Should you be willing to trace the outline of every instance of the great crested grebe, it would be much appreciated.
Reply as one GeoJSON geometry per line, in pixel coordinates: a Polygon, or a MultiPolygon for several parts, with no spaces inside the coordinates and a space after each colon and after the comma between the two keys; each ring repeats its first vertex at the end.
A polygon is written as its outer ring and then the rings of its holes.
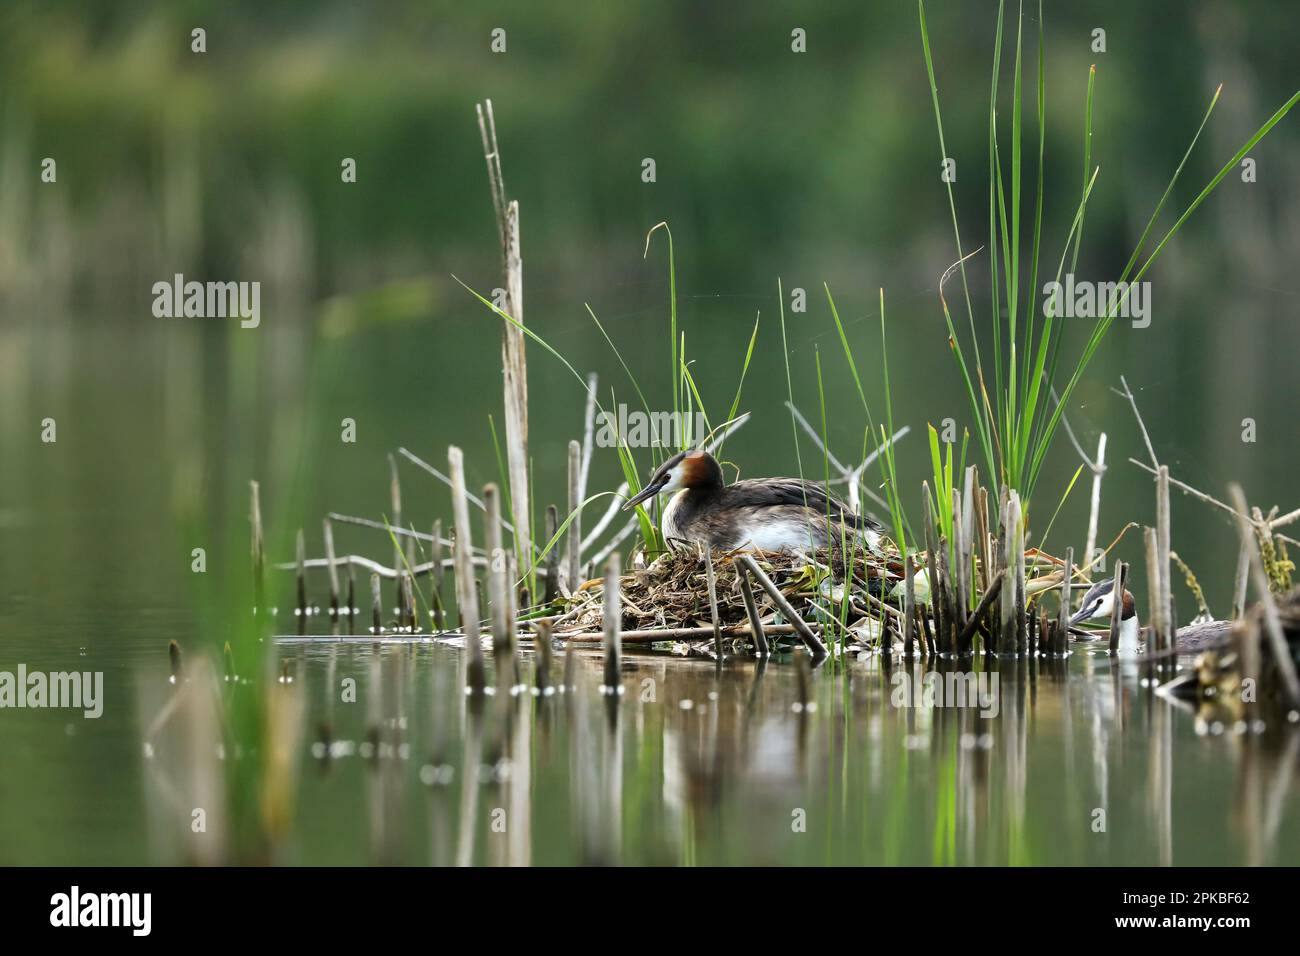
{"type": "Polygon", "coordinates": [[[835,547],[843,541],[860,541],[873,551],[877,550],[883,527],[870,516],[856,515],[818,483],[792,478],[747,479],[726,486],[720,465],[710,453],[696,450],[677,453],[655,470],[641,491],[625,503],[625,511],[664,493],[677,492],[663,511],[662,526],[665,539],[672,543],[703,542],[720,551],[746,547],[773,551],[835,547]]]}
{"type": "MultiPolygon", "coordinates": [[[[1108,579],[1095,584],[1085,593],[1079,609],[1070,619],[1071,626],[1086,620],[1110,619],[1114,605],[1114,579],[1108,579]]],[[[1123,593],[1119,631],[1119,655],[1123,657],[1136,656],[1140,634],[1140,626],[1137,616],[1134,597],[1126,588],[1123,593]]]]}
{"type": "MultiPolygon", "coordinates": [[[[1225,621],[1196,621],[1176,629],[1175,648],[1177,652],[1188,653],[1225,646],[1232,623],[1225,621]]],[[[1087,620],[1110,619],[1113,607],[1113,579],[1107,579],[1091,587],[1085,594],[1079,609],[1070,619],[1071,625],[1087,620]]],[[[1125,588],[1123,594],[1119,635],[1119,657],[1137,657],[1139,642],[1144,635],[1138,620],[1133,594],[1125,588]]]]}

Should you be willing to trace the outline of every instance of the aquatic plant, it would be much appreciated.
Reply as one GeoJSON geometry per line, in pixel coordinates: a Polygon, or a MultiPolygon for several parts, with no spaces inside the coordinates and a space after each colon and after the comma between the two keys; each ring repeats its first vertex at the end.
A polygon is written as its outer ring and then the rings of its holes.
{"type": "MultiPolygon", "coordinates": [[[[1071,364],[1062,360],[1063,329],[1048,308],[1039,326],[1033,304],[1038,294],[1045,181],[1044,157],[1046,105],[1042,3],[1038,3],[1035,97],[1037,132],[1037,160],[1027,286],[1022,261],[1022,183],[1027,166],[1023,153],[1023,115],[1024,3],[1018,4],[1011,104],[1010,155],[1004,167],[998,113],[1006,0],[1000,0],[995,33],[988,120],[989,236],[985,252],[989,257],[992,343],[981,344],[975,329],[975,310],[967,278],[967,263],[977,252],[963,242],[951,178],[944,176],[958,259],[940,281],[940,298],[950,345],[967,394],[979,448],[993,480],[1020,494],[1026,515],[1047,454],[1071,397],[1099,346],[1135,288],[1190,217],[1249,152],[1300,100],[1298,91],[1255,131],[1191,202],[1148,254],[1147,242],[1218,101],[1222,86],[1215,92],[1198,127],[1135,246],[1085,344],[1071,364]],[[942,289],[954,270],[960,273],[970,335],[958,331],[942,289]],[[1059,401],[1050,404],[1046,399],[1063,376],[1059,401]]],[[[1085,103],[1082,187],[1077,207],[1058,259],[1054,281],[1060,283],[1068,255],[1073,272],[1082,239],[1086,209],[1101,168],[1090,168],[1095,66],[1089,70],[1085,103]]],[[[923,0],[917,0],[920,32],[942,160],[948,161],[935,66],[923,0]]]]}

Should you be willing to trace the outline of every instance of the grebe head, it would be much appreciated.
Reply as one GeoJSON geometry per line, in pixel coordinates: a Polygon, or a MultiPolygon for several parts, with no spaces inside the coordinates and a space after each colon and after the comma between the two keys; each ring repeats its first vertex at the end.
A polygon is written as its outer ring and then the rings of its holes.
{"type": "Polygon", "coordinates": [[[642,490],[625,503],[622,510],[628,510],[662,493],[666,493],[685,488],[721,488],[723,484],[722,470],[715,458],[706,451],[693,450],[678,453],[667,460],[653,472],[642,490]]]}
{"type": "MultiPolygon", "coordinates": [[[[1113,588],[1114,582],[1112,578],[1092,586],[1085,594],[1079,609],[1070,619],[1070,624],[1076,624],[1085,620],[1109,619],[1112,613],[1114,604],[1113,588]]],[[[1121,612],[1121,620],[1125,621],[1137,617],[1133,594],[1126,589],[1123,593],[1121,612]]]]}

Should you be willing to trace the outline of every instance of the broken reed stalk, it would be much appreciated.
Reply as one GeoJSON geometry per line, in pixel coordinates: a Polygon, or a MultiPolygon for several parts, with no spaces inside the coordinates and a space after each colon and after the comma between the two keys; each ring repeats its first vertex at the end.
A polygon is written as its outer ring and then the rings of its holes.
{"type": "Polygon", "coordinates": [[[915,591],[914,572],[912,566],[910,554],[905,554],[903,562],[904,576],[904,659],[911,661],[914,656],[915,604],[915,591]]]}
{"type": "MultiPolygon", "coordinates": [[[[1252,546],[1250,550],[1250,572],[1263,610],[1264,630],[1268,637],[1285,693],[1292,708],[1300,708],[1300,683],[1282,626],[1276,602],[1272,593],[1259,549],[1252,546]]],[[[1238,514],[1238,528],[1243,540],[1252,538],[1254,533],[1248,518],[1247,501],[1240,485],[1233,483],[1228,487],[1231,501],[1238,514]]],[[[1257,662],[1260,655],[1256,651],[1253,656],[1257,662]]]]}
{"type": "MultiPolygon", "coordinates": [[[[402,503],[399,476],[395,456],[390,452],[387,457],[390,471],[390,512],[387,523],[392,528],[402,528],[402,503]]],[[[399,569],[403,567],[404,553],[400,545],[400,538],[395,537],[394,544],[394,568],[399,569]]]]}
{"type": "Polygon", "coordinates": [[[1011,492],[1010,504],[1013,519],[1012,527],[1014,567],[1015,605],[1016,651],[1018,655],[1024,655],[1027,651],[1026,578],[1026,567],[1024,525],[1021,499],[1018,492],[1011,492]]]}
{"type": "MultiPolygon", "coordinates": [[[[519,570],[513,553],[507,551],[506,558],[505,577],[507,646],[506,651],[508,660],[517,679],[518,675],[518,666],[515,655],[518,629],[517,623],[519,602],[521,598],[521,588],[514,587],[514,582],[519,580],[519,570]]],[[[523,591],[524,599],[527,600],[527,592],[523,591]]]]}
{"type": "Polygon", "coordinates": [[[509,569],[502,543],[503,539],[501,523],[500,492],[496,483],[488,483],[482,490],[482,496],[486,506],[484,543],[489,557],[488,589],[490,617],[494,653],[499,670],[503,669],[503,663],[512,654],[512,636],[509,630],[509,615],[507,605],[512,588],[508,575],[509,569]]]}
{"type": "Polygon", "coordinates": [[[581,445],[575,440],[571,440],[568,447],[568,508],[571,519],[567,532],[566,568],[567,584],[570,593],[574,592],[582,582],[581,567],[581,516],[578,512],[582,500],[580,496],[581,468],[581,445]]]}
{"type": "Polygon", "coordinates": [[[348,586],[346,598],[348,629],[348,633],[351,635],[354,629],[354,622],[358,610],[355,604],[355,578],[353,568],[349,563],[348,570],[348,586]]]}
{"type": "Polygon", "coordinates": [[[372,621],[372,633],[377,635],[382,632],[382,595],[379,575],[372,573],[370,581],[371,587],[372,621]]]}
{"type": "Polygon", "coordinates": [[[918,637],[921,646],[920,651],[923,658],[933,657],[937,654],[932,626],[932,614],[928,613],[923,605],[917,605],[917,616],[920,626],[918,633],[918,637]]]}
{"type": "Polygon", "coordinates": [[[804,644],[819,660],[827,656],[827,650],[822,642],[809,626],[790,604],[777,586],[759,566],[751,555],[741,554],[736,557],[748,571],[772,600],[782,615],[789,621],[804,644]]]}
{"type": "MultiPolygon", "coordinates": [[[[413,525],[409,527],[409,534],[402,539],[405,543],[405,567],[413,571],[416,563],[417,534],[413,525]]],[[[412,573],[412,593],[413,599],[419,595],[419,588],[412,573]]]]}
{"type": "Polygon", "coordinates": [[[964,647],[970,644],[981,620],[988,612],[1002,590],[1007,573],[1006,569],[1000,569],[994,577],[992,582],[983,595],[979,604],[965,625],[959,639],[959,644],[964,647]]]}
{"type": "Polygon", "coordinates": [[[590,468],[594,447],[595,425],[595,415],[597,404],[598,373],[590,372],[587,379],[587,397],[584,413],[584,426],[579,486],[579,500],[585,500],[587,491],[590,468]]]}
{"type": "Polygon", "coordinates": [[[1002,587],[999,619],[998,654],[1002,656],[1014,656],[1017,652],[1017,622],[1016,618],[1017,598],[1016,590],[1018,561],[1015,552],[1015,527],[1018,522],[1018,497],[1004,489],[1002,500],[1002,520],[1003,546],[1000,562],[1009,580],[1002,587]]]}
{"type": "Polygon", "coordinates": [[[705,543],[703,557],[705,563],[706,579],[714,641],[716,660],[720,665],[723,657],[722,636],[719,624],[717,595],[716,588],[716,579],[711,546],[705,543]]]}
{"type": "Polygon", "coordinates": [[[324,543],[328,565],[328,574],[330,589],[330,615],[332,621],[337,621],[339,612],[339,582],[332,529],[332,522],[326,517],[323,521],[323,533],[324,543]]]}
{"type": "Polygon", "coordinates": [[[1097,539],[1102,479],[1105,471],[1105,457],[1107,438],[1106,433],[1101,433],[1099,437],[1096,459],[1090,463],[1093,474],[1087,535],[1083,559],[1085,566],[1091,566],[1097,539]]]}
{"type": "Polygon", "coordinates": [[[479,602],[473,568],[472,539],[465,483],[463,453],[457,446],[450,446],[448,452],[448,460],[452,481],[452,498],[454,525],[456,535],[454,552],[457,604],[468,655],[467,686],[472,693],[481,693],[485,685],[485,676],[480,634],[479,602]]]}
{"type": "Polygon", "coordinates": [[[534,643],[537,653],[537,660],[535,678],[537,690],[541,694],[545,696],[550,686],[550,673],[552,665],[553,650],[552,639],[552,626],[550,620],[540,620],[535,623],[535,634],[534,643]]]}
{"type": "Polygon", "coordinates": [[[928,481],[923,481],[923,532],[927,555],[927,570],[930,593],[930,605],[934,620],[935,642],[933,648],[936,653],[942,653],[943,649],[941,606],[939,595],[937,560],[936,556],[938,548],[933,519],[931,498],[928,481]]]}
{"type": "Polygon", "coordinates": [[[1069,620],[1071,616],[1072,598],[1072,581],[1074,558],[1074,547],[1068,547],[1065,554],[1058,621],[1053,643],[1050,651],[1054,656],[1067,656],[1069,644],[1069,620]]]}
{"type": "Polygon", "coordinates": [[[1241,620],[1245,616],[1250,557],[1254,544],[1252,537],[1243,535],[1240,542],[1234,585],[1234,597],[1230,618],[1234,620],[1241,620]]]}
{"type": "Polygon", "coordinates": [[[610,694],[622,694],[620,675],[622,602],[621,604],[620,559],[616,552],[608,557],[606,568],[604,590],[603,626],[604,634],[604,690],[610,694]]]}
{"type": "Polygon", "coordinates": [[[406,592],[406,577],[404,572],[398,574],[395,584],[395,612],[394,631],[399,633],[405,630],[407,605],[406,592]]]}
{"type": "Polygon", "coordinates": [[[1120,624],[1122,615],[1123,595],[1127,580],[1127,565],[1122,561],[1116,560],[1112,588],[1112,609],[1109,630],[1108,650],[1110,655],[1114,656],[1118,655],[1120,624]]]}
{"type": "Polygon", "coordinates": [[[940,651],[943,655],[951,655],[956,637],[952,632],[953,620],[953,602],[949,601],[948,551],[946,537],[939,535],[936,542],[935,560],[936,576],[931,582],[931,596],[932,606],[936,611],[936,627],[940,651]]]}
{"type": "Polygon", "coordinates": [[[303,528],[298,528],[296,538],[296,546],[297,608],[299,619],[299,633],[305,633],[307,612],[305,554],[305,538],[303,528]]]}
{"type": "Polygon", "coordinates": [[[978,548],[978,557],[977,567],[981,589],[987,590],[994,572],[989,543],[988,522],[988,490],[977,483],[975,501],[975,523],[973,529],[972,550],[978,548]]]}
{"type": "Polygon", "coordinates": [[[400,577],[401,589],[401,624],[403,628],[413,632],[415,628],[415,605],[413,579],[405,570],[400,577]]]}
{"type": "MultiPolygon", "coordinates": [[[[559,570],[561,549],[557,544],[545,555],[543,568],[545,580],[545,585],[542,604],[550,606],[560,597],[559,586],[559,570]]],[[[546,542],[550,542],[554,538],[559,526],[558,519],[558,510],[555,505],[548,505],[546,510],[545,527],[546,542]]]]}
{"type": "Polygon", "coordinates": [[[411,633],[415,633],[419,630],[416,594],[417,589],[414,577],[410,572],[403,572],[403,578],[405,591],[404,596],[406,602],[405,607],[406,625],[411,633]]]}
{"type": "Polygon", "coordinates": [[[745,607],[756,655],[761,658],[767,658],[770,653],[764,629],[754,596],[749,575],[746,569],[740,567],[737,574],[737,580],[745,607]]]}
{"type": "Polygon", "coordinates": [[[528,479],[528,397],[524,321],[523,284],[518,202],[507,200],[491,101],[486,100],[476,108],[500,240],[505,294],[505,313],[514,321],[502,323],[503,394],[505,415],[507,463],[516,555],[531,568],[533,556],[530,528],[530,483],[528,479]]]}
{"type": "MultiPolygon", "coordinates": [[[[953,567],[949,569],[953,587],[953,626],[959,632],[966,628],[966,612],[969,607],[966,591],[968,579],[961,572],[966,569],[962,561],[962,549],[966,547],[962,537],[962,526],[965,522],[965,514],[962,510],[962,491],[954,487],[953,492],[953,567]]],[[[957,653],[961,653],[961,645],[957,645],[957,653]]]]}
{"type": "MultiPolygon", "coordinates": [[[[965,471],[962,494],[958,502],[954,488],[954,508],[960,510],[954,510],[954,532],[957,536],[956,559],[957,566],[954,572],[957,586],[958,619],[963,630],[970,614],[972,571],[971,565],[973,550],[972,538],[974,527],[974,489],[976,478],[976,466],[970,466],[965,471]]],[[[969,649],[963,640],[958,649],[961,654],[969,653],[969,649]]]]}
{"type": "Polygon", "coordinates": [[[441,519],[436,519],[432,527],[432,541],[430,550],[431,564],[431,601],[433,619],[432,623],[435,631],[442,631],[446,629],[445,603],[443,597],[443,551],[441,519]]]}
{"type": "Polygon", "coordinates": [[[1148,601],[1150,617],[1149,644],[1147,657],[1159,655],[1164,649],[1161,636],[1164,626],[1163,616],[1165,612],[1161,603],[1160,588],[1156,583],[1160,577],[1159,538],[1157,528],[1145,527],[1143,533],[1144,551],[1147,569],[1149,594],[1148,601]]]}
{"type": "Polygon", "coordinates": [[[1173,646],[1172,590],[1171,585],[1169,470],[1167,465],[1159,465],[1157,477],[1157,565],[1159,588],[1159,629],[1156,635],[1155,648],[1157,652],[1164,652],[1173,646]]]}
{"type": "Polygon", "coordinates": [[[1160,664],[1162,669],[1172,672],[1177,670],[1176,650],[1177,646],[1177,615],[1176,602],[1171,591],[1168,609],[1168,629],[1166,643],[1166,652],[1160,664]]]}
{"type": "Polygon", "coordinates": [[[258,481],[250,481],[251,558],[252,562],[255,610],[258,615],[263,614],[265,590],[265,557],[259,485],[258,481]]]}

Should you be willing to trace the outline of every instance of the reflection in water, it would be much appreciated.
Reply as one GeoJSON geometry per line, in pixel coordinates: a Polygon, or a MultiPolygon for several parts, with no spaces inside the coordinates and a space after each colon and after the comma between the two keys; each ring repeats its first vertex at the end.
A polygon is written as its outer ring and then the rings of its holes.
{"type": "MultiPolygon", "coordinates": [[[[561,680],[537,673],[535,655],[520,656],[486,695],[467,696],[459,680],[463,649],[431,641],[327,641],[282,640],[278,651],[321,738],[305,750],[297,814],[278,860],[431,865],[875,863],[966,864],[1276,862],[1298,827],[1293,771],[1300,749],[1300,730],[1293,724],[1260,734],[1237,727],[1199,734],[1193,714],[1141,687],[1140,674],[1081,644],[1069,660],[974,660],[972,673],[951,662],[832,661],[804,676],[788,660],[709,662],[630,654],[621,663],[622,696],[603,695],[600,651],[576,651],[561,680]],[[932,687],[937,696],[898,692],[900,687],[932,687]]],[[[183,827],[196,800],[218,808],[219,753],[197,743],[214,732],[216,716],[190,676],[160,704],[171,732],[191,743],[166,753],[166,734],[155,731],[148,766],[157,818],[183,827]]],[[[156,858],[211,862],[174,834],[154,843],[156,858]]]]}

